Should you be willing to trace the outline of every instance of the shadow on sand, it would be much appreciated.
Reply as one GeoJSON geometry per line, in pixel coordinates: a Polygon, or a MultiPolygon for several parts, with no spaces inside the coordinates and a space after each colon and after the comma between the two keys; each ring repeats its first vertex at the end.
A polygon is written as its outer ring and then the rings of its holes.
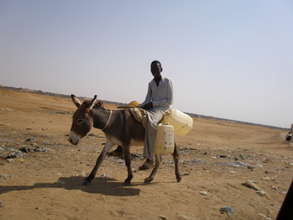
{"type": "Polygon", "coordinates": [[[53,183],[37,183],[33,185],[29,186],[0,186],[0,195],[6,193],[14,191],[19,191],[36,189],[49,188],[63,188],[67,190],[80,190],[84,192],[91,193],[97,193],[106,195],[119,196],[134,196],[139,195],[141,189],[133,188],[135,184],[129,186],[125,185],[121,182],[118,182],[111,178],[103,177],[99,177],[94,179],[91,184],[84,186],[82,184],[84,177],[80,176],[73,176],[71,177],[63,177],[59,178],[57,182],[53,183]]]}

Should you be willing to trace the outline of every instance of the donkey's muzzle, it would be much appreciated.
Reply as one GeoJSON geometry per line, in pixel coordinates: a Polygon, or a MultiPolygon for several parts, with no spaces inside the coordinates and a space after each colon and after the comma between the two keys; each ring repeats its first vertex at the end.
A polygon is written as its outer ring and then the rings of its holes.
{"type": "Polygon", "coordinates": [[[69,135],[68,141],[72,144],[75,145],[77,145],[79,142],[80,137],[74,132],[72,130],[69,135]]]}

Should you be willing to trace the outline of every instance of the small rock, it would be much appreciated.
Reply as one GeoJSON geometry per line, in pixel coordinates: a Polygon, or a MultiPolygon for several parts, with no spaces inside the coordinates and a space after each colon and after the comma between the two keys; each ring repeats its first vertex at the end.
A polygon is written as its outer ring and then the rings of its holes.
{"type": "Polygon", "coordinates": [[[34,152],[48,152],[48,149],[44,147],[42,147],[36,146],[38,147],[34,148],[34,152]]]}
{"type": "Polygon", "coordinates": [[[134,172],[134,173],[138,171],[134,168],[132,168],[132,172],[134,172]]]}
{"type": "Polygon", "coordinates": [[[104,173],[99,176],[101,177],[106,177],[108,176],[104,173]]]}
{"type": "Polygon", "coordinates": [[[0,179],[2,179],[6,180],[10,178],[11,176],[12,175],[4,174],[0,174],[0,179]]]}
{"type": "Polygon", "coordinates": [[[219,209],[219,210],[221,214],[225,214],[225,213],[229,216],[231,216],[233,213],[233,208],[228,206],[226,206],[224,207],[219,209]]]}
{"type": "Polygon", "coordinates": [[[204,196],[207,196],[208,194],[208,192],[206,191],[200,191],[199,193],[204,196]]]}
{"type": "Polygon", "coordinates": [[[183,160],[183,164],[186,165],[190,165],[197,164],[203,162],[201,160],[193,159],[191,160],[183,160]]]}
{"type": "Polygon", "coordinates": [[[253,189],[257,191],[261,191],[261,189],[254,183],[250,180],[247,181],[241,184],[249,188],[253,189]]]}
{"type": "Polygon", "coordinates": [[[230,165],[234,167],[246,167],[250,166],[246,163],[239,161],[235,162],[231,162],[230,165]]]}
{"type": "Polygon", "coordinates": [[[180,220],[189,220],[190,218],[184,215],[177,215],[177,219],[180,220]]]}
{"type": "Polygon", "coordinates": [[[159,219],[163,220],[167,220],[169,218],[165,217],[167,216],[161,215],[160,214],[159,219]]]}
{"type": "Polygon", "coordinates": [[[246,159],[243,154],[240,154],[239,157],[241,160],[245,160],[246,159]]]}
{"type": "Polygon", "coordinates": [[[249,165],[248,164],[247,168],[252,171],[256,168],[255,166],[249,165]]]}
{"type": "Polygon", "coordinates": [[[238,168],[239,167],[244,167],[246,168],[251,165],[248,164],[240,161],[235,161],[237,162],[216,162],[216,165],[223,166],[234,167],[238,168]]]}
{"type": "Polygon", "coordinates": [[[260,190],[256,191],[257,194],[261,196],[265,196],[266,194],[266,192],[262,190],[260,190]]]}
{"type": "Polygon", "coordinates": [[[126,162],[124,160],[120,159],[119,159],[116,161],[120,164],[124,164],[126,162]]]}
{"type": "Polygon", "coordinates": [[[22,152],[20,151],[13,151],[15,152],[10,152],[6,157],[5,159],[10,159],[23,157],[24,156],[22,152]]]}
{"type": "Polygon", "coordinates": [[[32,152],[30,151],[33,150],[28,147],[22,147],[18,149],[20,150],[20,151],[24,153],[27,153],[32,152]]]}
{"type": "Polygon", "coordinates": [[[33,140],[33,138],[28,138],[24,141],[27,142],[29,142],[33,140]]]}
{"type": "Polygon", "coordinates": [[[263,168],[263,165],[261,164],[257,164],[256,167],[263,168]]]}
{"type": "Polygon", "coordinates": [[[127,213],[123,210],[111,210],[111,214],[114,216],[119,217],[125,216],[126,214],[127,213]]]}
{"type": "Polygon", "coordinates": [[[272,220],[272,218],[268,217],[264,214],[260,213],[258,213],[258,216],[263,217],[264,220],[272,220]]]}
{"type": "Polygon", "coordinates": [[[273,185],[271,188],[273,189],[271,190],[278,191],[278,187],[273,185]]]}
{"type": "Polygon", "coordinates": [[[229,156],[225,155],[219,155],[219,158],[227,158],[229,156]]]}
{"type": "Polygon", "coordinates": [[[14,162],[14,159],[9,159],[11,158],[7,159],[6,158],[7,162],[11,163],[14,162]]]}
{"type": "Polygon", "coordinates": [[[271,160],[267,158],[266,157],[263,161],[263,163],[267,163],[271,162],[271,160]]]}

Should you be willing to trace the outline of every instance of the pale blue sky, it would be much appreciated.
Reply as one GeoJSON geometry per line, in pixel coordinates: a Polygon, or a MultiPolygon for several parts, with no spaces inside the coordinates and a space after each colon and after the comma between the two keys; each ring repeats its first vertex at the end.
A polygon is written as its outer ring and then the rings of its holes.
{"type": "Polygon", "coordinates": [[[162,62],[164,70],[163,75],[171,79],[174,85],[175,100],[174,107],[185,111],[225,118],[285,127],[289,127],[293,120],[293,72],[293,2],[289,0],[274,1],[270,0],[248,0],[244,1],[230,0],[199,1],[193,0],[168,1],[158,0],[154,1],[122,0],[89,1],[71,0],[27,1],[0,0],[0,85],[15,86],[68,94],[72,93],[82,96],[92,96],[97,93],[101,99],[123,102],[134,100],[142,101],[145,97],[148,83],[152,78],[149,67],[151,61],[157,59],[162,62]]]}

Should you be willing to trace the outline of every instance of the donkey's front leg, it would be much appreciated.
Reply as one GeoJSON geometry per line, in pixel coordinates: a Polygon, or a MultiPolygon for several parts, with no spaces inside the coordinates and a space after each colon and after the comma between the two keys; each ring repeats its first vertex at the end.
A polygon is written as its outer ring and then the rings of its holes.
{"type": "Polygon", "coordinates": [[[95,166],[88,177],[84,179],[83,185],[87,185],[88,184],[95,178],[96,174],[96,173],[98,169],[102,163],[107,153],[111,148],[114,145],[111,143],[106,143],[96,162],[96,165],[95,166]]]}
{"type": "Polygon", "coordinates": [[[130,146],[124,146],[124,155],[125,163],[127,167],[128,175],[124,182],[126,184],[130,184],[133,177],[133,175],[131,165],[131,161],[130,146]]]}
{"type": "Polygon", "coordinates": [[[161,155],[155,155],[155,166],[152,171],[149,177],[145,178],[144,183],[150,183],[154,178],[157,172],[160,165],[161,159],[162,159],[161,155]]]}

